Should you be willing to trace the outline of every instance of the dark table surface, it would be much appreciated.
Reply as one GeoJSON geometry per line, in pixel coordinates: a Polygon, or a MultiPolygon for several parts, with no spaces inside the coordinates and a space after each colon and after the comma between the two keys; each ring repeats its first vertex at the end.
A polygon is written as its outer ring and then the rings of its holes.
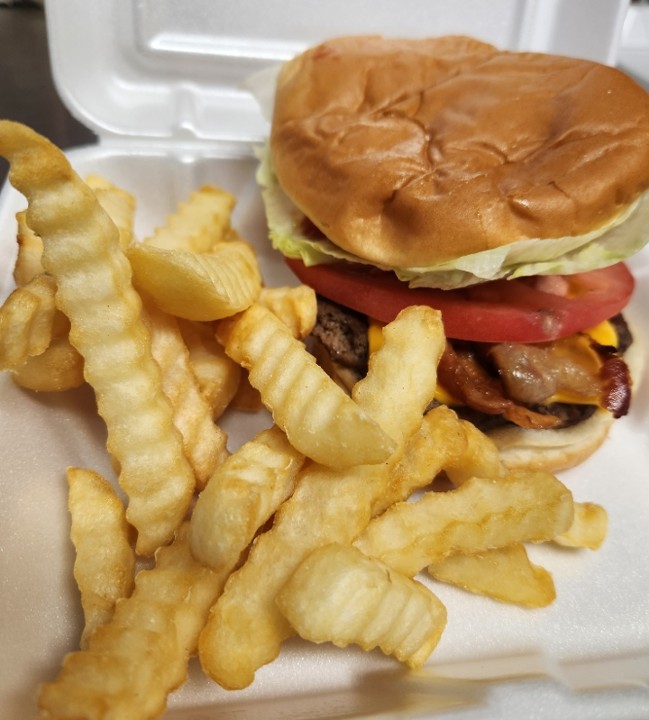
{"type": "MultiPolygon", "coordinates": [[[[39,5],[28,3],[14,3],[8,5],[0,4],[0,118],[21,121],[47,137],[60,147],[65,149],[95,141],[93,133],[76,120],[65,107],[58,96],[51,73],[44,11],[39,5]]],[[[7,163],[0,158],[0,184],[5,180],[7,169],[7,163]]]]}

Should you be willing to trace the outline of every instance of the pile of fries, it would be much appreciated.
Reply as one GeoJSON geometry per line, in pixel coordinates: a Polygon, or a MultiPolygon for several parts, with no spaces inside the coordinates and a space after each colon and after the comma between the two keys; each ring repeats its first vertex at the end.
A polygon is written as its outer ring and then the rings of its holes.
{"type": "Polygon", "coordinates": [[[525,544],[549,542],[597,549],[606,535],[606,512],[598,505],[578,502],[555,476],[541,472],[507,472],[492,441],[443,405],[428,411],[436,386],[436,366],[445,343],[440,313],[425,307],[410,307],[384,328],[383,346],[371,356],[368,375],[347,394],[316,364],[305,343],[316,317],[315,294],[307,287],[266,287],[253,249],[230,224],[235,197],[210,185],[194,191],[149,238],[134,237],[135,197],[98,176],[79,179],[60,150],[23,125],[0,120],[0,153],[10,161],[10,181],[27,199],[27,210],[18,214],[18,254],[14,271],[16,288],[0,309],[0,368],[11,373],[16,384],[32,391],[64,391],[89,382],[107,429],[107,446],[116,478],[103,478],[90,468],[67,467],[71,539],[76,551],[74,570],[86,621],[78,649],[64,657],[58,677],[40,687],[37,702],[44,718],[153,718],[164,712],[168,695],[185,681],[189,658],[197,653],[204,672],[225,689],[241,689],[252,683],[256,670],[278,657],[283,641],[296,633],[308,641],[380,650],[415,669],[427,661],[444,631],[448,610],[433,591],[435,582],[445,582],[506,602],[537,608],[552,603],[556,593],[550,572],[530,563],[525,544]],[[273,423],[232,452],[219,422],[224,413],[256,411],[264,406],[273,423]]]}

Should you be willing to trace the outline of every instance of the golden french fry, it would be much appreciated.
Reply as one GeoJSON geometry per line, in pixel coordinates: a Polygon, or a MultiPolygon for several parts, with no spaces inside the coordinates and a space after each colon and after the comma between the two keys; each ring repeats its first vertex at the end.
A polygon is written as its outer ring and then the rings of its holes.
{"type": "Polygon", "coordinates": [[[394,444],[377,423],[344,393],[318,365],[300,341],[294,338],[289,329],[268,309],[256,304],[228,323],[225,352],[248,370],[250,383],[260,392],[262,401],[297,450],[320,463],[339,468],[369,463],[378,463],[387,459],[394,449],[394,444]]]}
{"type": "Polygon", "coordinates": [[[455,553],[474,553],[519,542],[541,542],[551,540],[570,526],[573,518],[573,500],[570,491],[552,474],[540,472],[513,471],[499,478],[471,478],[455,489],[447,492],[427,492],[418,501],[395,504],[370,523],[365,531],[354,543],[362,551],[404,574],[413,576],[428,565],[437,563],[455,553]]]}
{"type": "Polygon", "coordinates": [[[292,447],[281,430],[275,426],[260,433],[241,447],[218,468],[199,496],[192,513],[190,541],[193,554],[201,562],[216,571],[231,571],[233,567],[230,547],[235,546],[244,548],[248,546],[257,531],[293,491],[296,477],[304,461],[304,456],[292,447]]]}
{"type": "Polygon", "coordinates": [[[368,374],[354,386],[352,392],[352,398],[380,423],[381,427],[401,445],[421,424],[424,412],[434,395],[437,382],[437,365],[443,351],[445,339],[440,312],[425,306],[412,306],[400,312],[395,321],[382,328],[383,340],[380,350],[370,356],[368,374]],[[386,412],[386,408],[394,408],[401,404],[410,404],[410,412],[386,412]],[[396,369],[401,364],[409,371],[400,373],[400,383],[394,383],[396,369]],[[413,337],[418,337],[418,342],[413,344],[413,337]]]}
{"type": "Polygon", "coordinates": [[[608,515],[605,508],[595,503],[588,502],[584,503],[574,502],[574,519],[569,528],[554,538],[554,542],[564,547],[585,548],[593,550],[599,549],[605,540],[608,529],[608,515]]]}
{"type": "Polygon", "coordinates": [[[173,420],[182,437],[183,450],[195,474],[197,488],[203,488],[215,469],[227,456],[227,436],[213,420],[212,409],[201,392],[196,378],[190,366],[189,353],[185,344],[176,319],[159,309],[151,302],[143,298],[145,312],[144,317],[151,336],[151,345],[153,357],[161,369],[163,391],[170,401],[173,411],[173,420]]]}
{"type": "MultiPolygon", "coordinates": [[[[195,651],[196,641],[211,604],[221,591],[225,577],[206,568],[193,559],[189,550],[188,529],[184,524],[173,543],[156,552],[155,567],[137,573],[133,594],[117,604],[111,621],[97,628],[90,638],[87,650],[72,652],[65,657],[57,679],[40,686],[37,705],[49,720],[67,720],[71,718],[118,718],[122,720],[146,720],[160,715],[164,711],[168,694],[181,685],[186,678],[188,659],[195,651]]],[[[234,550],[238,558],[240,547],[234,550]]]]}
{"type": "Polygon", "coordinates": [[[212,416],[214,420],[218,419],[231,403],[238,390],[242,374],[242,368],[226,355],[222,345],[216,341],[213,329],[210,324],[179,320],[179,327],[189,353],[189,361],[201,391],[212,411],[212,416]]]}
{"type": "Polygon", "coordinates": [[[376,648],[413,668],[418,668],[424,663],[438,643],[446,624],[447,613],[444,604],[425,586],[392,570],[350,546],[333,544],[319,548],[305,558],[280,590],[276,599],[279,609],[301,637],[315,643],[331,642],[340,648],[355,643],[367,652],[376,648]]]}
{"type": "Polygon", "coordinates": [[[483,595],[507,603],[513,603],[528,607],[545,607],[554,601],[556,594],[553,578],[548,571],[531,563],[524,546],[518,542],[504,547],[466,555],[453,555],[434,565],[428,566],[427,571],[434,579],[460,587],[470,592],[483,595]]]}
{"type": "MultiPolygon", "coordinates": [[[[118,227],[123,248],[132,240],[135,208],[135,198],[131,195],[98,175],[91,175],[86,178],[86,182],[94,191],[101,205],[118,227]]],[[[18,287],[24,286],[31,280],[44,272],[41,260],[43,247],[42,239],[28,226],[26,217],[27,213],[23,210],[16,214],[18,229],[17,233],[18,251],[15,263],[13,277],[18,287]]]]}
{"type": "MultiPolygon", "coordinates": [[[[139,571],[135,579],[135,588],[130,596],[117,604],[111,620],[97,629],[91,636],[86,650],[68,654],[56,679],[40,686],[38,706],[50,720],[67,720],[71,718],[104,718],[109,707],[111,716],[120,720],[146,720],[160,715],[165,708],[167,695],[182,684],[186,677],[188,660],[196,651],[199,634],[205,623],[210,607],[221,592],[229,571],[215,572],[195,560],[190,550],[190,528],[188,522],[181,525],[173,542],[156,550],[154,568],[139,571]]],[[[248,538],[234,532],[230,546],[221,544],[220,556],[224,568],[233,568],[244,549],[248,538]]]]}
{"type": "Polygon", "coordinates": [[[41,260],[43,246],[41,238],[27,225],[26,211],[23,210],[16,213],[18,250],[13,273],[14,280],[18,288],[29,283],[33,279],[44,272],[41,260]]]}
{"type": "Polygon", "coordinates": [[[152,235],[144,239],[145,244],[168,250],[185,250],[196,253],[204,253],[210,251],[218,242],[231,239],[229,232],[230,217],[237,199],[230,193],[213,185],[205,185],[190,194],[186,201],[179,204],[175,212],[168,216],[164,225],[156,229],[152,235]]]}
{"type": "Polygon", "coordinates": [[[506,470],[496,445],[490,438],[471,423],[464,420],[460,421],[467,440],[467,445],[465,451],[453,461],[449,460],[444,467],[445,472],[451,482],[455,485],[460,485],[471,477],[488,477],[495,478],[505,474],[506,470]]]}
{"type": "Polygon", "coordinates": [[[163,392],[160,371],[151,354],[149,334],[142,319],[140,298],[132,287],[130,266],[120,247],[117,228],[100,206],[93,192],[73,171],[63,153],[43,137],[19,123],[0,121],[0,153],[10,161],[9,181],[28,199],[27,222],[43,240],[42,266],[54,278],[57,288],[57,305],[70,319],[70,341],[84,358],[84,375],[95,391],[98,409],[108,428],[107,446],[120,468],[120,484],[128,497],[127,520],[138,529],[137,551],[149,555],[160,545],[168,542],[189,508],[195,483],[193,473],[183,454],[180,435],[173,425],[171,406],[163,392]]]}
{"type": "MultiPolygon", "coordinates": [[[[123,191],[105,176],[97,173],[91,173],[84,176],[83,180],[96,194],[98,190],[105,190],[103,189],[111,190],[115,189],[125,193],[125,195],[130,195],[130,194],[123,191]]],[[[131,196],[134,204],[135,198],[131,196]]]]}
{"type": "MultiPolygon", "coordinates": [[[[244,564],[231,576],[226,589],[213,608],[199,641],[199,654],[204,671],[225,688],[244,688],[253,681],[255,670],[277,657],[284,640],[292,635],[292,628],[274,603],[276,594],[305,556],[317,548],[332,543],[348,544],[361,533],[371,519],[372,509],[388,485],[390,470],[401,457],[399,446],[388,462],[336,470],[315,464],[306,465],[300,474],[293,494],[276,513],[272,528],[257,538],[244,564]]],[[[439,350],[440,337],[439,316],[432,311],[435,320],[426,312],[407,310],[395,320],[383,346],[376,354],[364,382],[366,386],[359,395],[360,406],[367,398],[376,421],[393,429],[417,426],[435,390],[435,367],[431,361],[439,350]],[[381,355],[395,359],[395,348],[402,348],[404,336],[414,331],[419,342],[410,344],[406,355],[389,371],[381,355]],[[381,386],[385,404],[380,407],[375,396],[381,386]],[[422,368],[423,376],[414,378],[412,373],[412,367],[422,368]],[[420,322],[415,328],[409,320],[418,317],[420,322]],[[400,402],[392,404],[396,395],[400,402]]]]}
{"type": "MultiPolygon", "coordinates": [[[[29,356],[16,368],[12,371],[12,379],[18,386],[38,392],[59,392],[78,387],[84,383],[84,365],[82,357],[69,341],[69,320],[62,312],[51,307],[55,297],[54,281],[47,275],[43,273],[31,280],[23,289],[27,290],[39,287],[45,295],[45,301],[36,308],[36,317],[29,322],[22,318],[27,324],[22,326],[22,331],[19,324],[13,329],[17,332],[32,333],[30,341],[31,351],[41,348],[50,337],[49,343],[43,352],[29,356]],[[33,333],[35,325],[40,325],[40,331],[33,333]],[[46,324],[51,317],[51,325],[46,324]]],[[[3,336],[4,340],[10,342],[15,350],[19,343],[9,333],[3,336]]],[[[0,309],[0,326],[2,323],[2,309],[0,309]]],[[[4,344],[0,338],[0,347],[4,344]]]]}
{"type": "MultiPolygon", "coordinates": [[[[317,304],[315,295],[311,289],[304,285],[295,287],[262,288],[257,302],[268,309],[289,327],[293,336],[300,339],[305,337],[311,332],[317,316],[317,304]]],[[[263,406],[259,392],[251,386],[246,372],[242,377],[238,388],[232,399],[232,405],[233,409],[249,412],[256,412],[263,406]]],[[[320,366],[320,360],[316,358],[320,366]]]]}
{"type": "Polygon", "coordinates": [[[107,213],[119,230],[120,244],[123,249],[127,248],[133,240],[134,234],[134,224],[136,205],[135,197],[123,189],[118,187],[101,175],[90,175],[85,178],[86,183],[93,190],[101,206],[107,213]]]}
{"type": "Polygon", "coordinates": [[[315,293],[312,288],[305,285],[300,285],[295,287],[284,287],[262,288],[257,301],[276,315],[291,331],[295,338],[304,339],[310,334],[316,322],[317,316],[317,302],[315,293]]]}
{"type": "Polygon", "coordinates": [[[55,304],[56,285],[53,278],[44,273],[35,277],[23,286],[16,289],[9,295],[0,309],[0,370],[16,370],[29,358],[43,353],[50,344],[57,311],[55,304]]]}
{"type": "Polygon", "coordinates": [[[12,379],[18,386],[38,392],[60,392],[81,386],[84,382],[84,367],[83,358],[70,343],[66,334],[52,339],[51,343],[44,352],[39,355],[28,358],[12,375],[12,379]]]}
{"type": "Polygon", "coordinates": [[[333,470],[317,464],[306,465],[298,477],[294,492],[277,512],[272,527],[256,539],[244,564],[230,576],[226,589],[214,606],[199,640],[199,655],[204,672],[226,689],[241,689],[253,682],[255,670],[278,656],[282,642],[293,634],[293,630],[275,604],[275,596],[283,584],[307,554],[318,547],[335,542],[348,543],[369,523],[371,502],[387,483],[387,464],[357,466],[344,470],[333,470]]]}
{"type": "Polygon", "coordinates": [[[251,385],[249,379],[248,371],[243,371],[239,384],[231,402],[231,407],[235,410],[244,412],[253,413],[260,411],[263,407],[261,396],[258,390],[251,385]]]}
{"type": "Polygon", "coordinates": [[[80,643],[81,648],[87,647],[88,641],[95,629],[109,621],[112,617],[117,601],[129,595],[133,587],[135,562],[135,554],[130,543],[130,529],[126,521],[124,506],[108,481],[96,472],[82,468],[68,468],[67,475],[69,489],[68,506],[71,517],[71,539],[75,547],[74,575],[80,592],[85,624],[80,643]]]}
{"type": "Polygon", "coordinates": [[[197,253],[184,250],[161,249],[151,245],[133,244],[128,251],[136,286],[152,297],[160,308],[175,316],[189,320],[208,321],[229,317],[247,308],[258,296],[261,286],[261,279],[256,257],[250,246],[241,240],[218,244],[210,253],[197,253]]]}
{"type": "Polygon", "coordinates": [[[459,459],[467,452],[467,434],[462,423],[454,411],[447,406],[440,405],[427,412],[418,430],[407,440],[402,457],[396,462],[390,474],[389,485],[373,504],[372,516],[378,515],[396,502],[406,500],[416,491],[429,486],[443,469],[449,465],[459,463],[459,459]]]}

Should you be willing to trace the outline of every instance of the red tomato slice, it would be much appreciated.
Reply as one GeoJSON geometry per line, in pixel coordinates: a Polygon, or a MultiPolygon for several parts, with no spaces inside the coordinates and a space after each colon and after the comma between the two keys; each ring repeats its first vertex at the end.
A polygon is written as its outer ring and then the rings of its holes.
{"type": "Polygon", "coordinates": [[[287,263],[300,281],[314,288],[316,292],[333,301],[366,314],[382,322],[390,322],[404,307],[414,304],[425,304],[441,310],[447,336],[456,339],[483,342],[539,342],[555,340],[591,327],[615,315],[627,305],[635,285],[634,278],[622,262],[606,268],[564,277],[570,289],[569,296],[551,293],[535,287],[535,278],[493,281],[461,289],[448,291],[424,288],[411,289],[392,273],[361,265],[340,263],[306,266],[299,260],[286,258],[287,263]]]}

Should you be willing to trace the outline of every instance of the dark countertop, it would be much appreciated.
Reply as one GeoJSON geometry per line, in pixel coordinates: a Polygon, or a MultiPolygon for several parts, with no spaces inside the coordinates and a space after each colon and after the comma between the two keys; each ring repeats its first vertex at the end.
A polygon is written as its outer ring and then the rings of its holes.
{"type": "MultiPolygon", "coordinates": [[[[47,137],[63,149],[95,141],[95,135],[75,119],[61,102],[54,85],[50,68],[44,11],[41,7],[28,3],[15,3],[8,5],[0,4],[0,118],[21,121],[47,137]]],[[[8,164],[0,157],[0,184],[5,180],[8,164]]]]}

